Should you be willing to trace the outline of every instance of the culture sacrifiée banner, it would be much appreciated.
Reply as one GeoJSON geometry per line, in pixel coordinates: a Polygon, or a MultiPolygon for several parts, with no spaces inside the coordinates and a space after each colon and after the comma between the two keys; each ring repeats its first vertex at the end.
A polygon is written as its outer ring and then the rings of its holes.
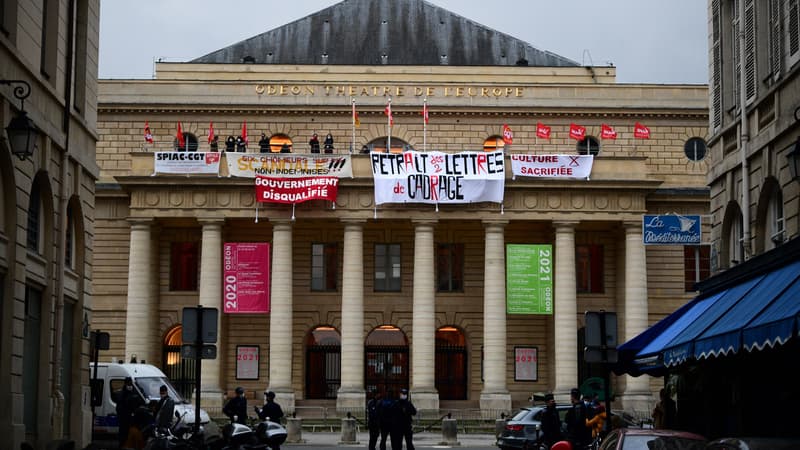
{"type": "Polygon", "coordinates": [[[507,314],[540,314],[551,315],[553,311],[553,288],[552,245],[506,244],[506,282],[507,314]]]}
{"type": "Polygon", "coordinates": [[[452,154],[435,151],[427,152],[408,151],[398,154],[374,152],[370,154],[374,183],[375,205],[386,203],[424,203],[433,204],[487,202],[503,203],[505,172],[503,152],[464,152],[452,154]]]}
{"type": "Polygon", "coordinates": [[[219,175],[220,153],[214,152],[176,152],[154,152],[154,171],[153,175],[161,173],[164,174],[210,174],[219,175]]]}
{"type": "Polygon", "coordinates": [[[559,178],[588,179],[590,175],[593,164],[593,155],[538,155],[512,154],[510,156],[512,168],[512,177],[518,176],[550,178],[559,178]]]}
{"type": "Polygon", "coordinates": [[[225,243],[223,247],[223,293],[224,313],[237,314],[268,313],[270,309],[270,243],[225,243]]]}
{"type": "Polygon", "coordinates": [[[293,204],[313,200],[321,200],[336,201],[338,190],[339,177],[278,178],[257,175],[255,180],[256,188],[256,198],[258,202],[281,203],[293,204]]]}
{"type": "Polygon", "coordinates": [[[226,158],[230,176],[246,178],[254,178],[258,175],[279,178],[298,178],[322,176],[333,177],[352,177],[352,165],[350,155],[305,155],[226,153],[226,158]]]}

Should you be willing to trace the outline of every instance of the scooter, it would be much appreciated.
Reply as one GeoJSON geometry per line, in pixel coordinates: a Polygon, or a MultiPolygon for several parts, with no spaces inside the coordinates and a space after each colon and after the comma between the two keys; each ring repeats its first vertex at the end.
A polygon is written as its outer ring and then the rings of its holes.
{"type": "Polygon", "coordinates": [[[252,428],[244,424],[234,422],[225,425],[222,429],[222,436],[224,443],[222,450],[267,450],[269,445],[260,443],[252,428]]]}
{"type": "MultiPolygon", "coordinates": [[[[269,417],[267,417],[258,423],[255,428],[255,434],[259,442],[259,443],[268,445],[271,450],[280,450],[280,445],[284,443],[287,437],[287,431],[281,424],[269,420],[269,417]]],[[[259,417],[261,417],[261,410],[256,406],[253,407],[259,417]]]]}

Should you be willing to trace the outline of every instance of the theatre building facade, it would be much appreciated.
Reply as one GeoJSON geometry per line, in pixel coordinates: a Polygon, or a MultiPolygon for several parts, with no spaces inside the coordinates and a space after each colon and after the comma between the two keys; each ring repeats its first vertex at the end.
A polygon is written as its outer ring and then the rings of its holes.
{"type": "MultiPolygon", "coordinates": [[[[418,409],[478,408],[492,416],[526,403],[533,392],[553,392],[564,402],[570,389],[602,373],[584,360],[584,311],[616,311],[621,343],[692,299],[694,282],[708,275],[710,247],[700,245],[644,245],[643,215],[705,216],[709,208],[704,151],[708,129],[707,86],[616,84],[614,67],[584,67],[424,2],[409,2],[411,14],[393,1],[346,1],[282,27],[187,63],[157,63],[154,80],[104,80],[100,81],[97,159],[102,171],[97,185],[92,328],[111,333],[111,349],[101,352],[100,360],[142,360],[159,366],[191,397],[194,361],[181,358],[182,309],[199,305],[219,309],[217,358],[202,360],[202,398],[212,413],[237,385],[255,399],[268,387],[285,409],[302,415],[306,406],[326,406],[343,411],[361,411],[369,392],[409,389],[418,409]],[[390,44],[406,21],[429,21],[431,17],[470,43],[444,39],[442,31],[417,38],[439,46],[433,57],[390,44]],[[303,50],[280,38],[320,26],[326,38],[303,50]],[[363,52],[349,51],[353,36],[377,35],[373,60],[359,60],[363,52]],[[382,25],[395,27],[395,32],[369,31],[382,25]],[[475,56],[457,49],[477,48],[475,56]]],[[[644,377],[614,377],[611,386],[620,407],[647,412],[659,386],[644,377]]]]}

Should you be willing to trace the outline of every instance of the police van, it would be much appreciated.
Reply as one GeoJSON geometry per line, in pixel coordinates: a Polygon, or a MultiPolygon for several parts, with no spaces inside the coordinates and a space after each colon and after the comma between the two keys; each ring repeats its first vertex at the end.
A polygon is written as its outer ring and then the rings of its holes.
{"type": "MultiPolygon", "coordinates": [[[[125,378],[129,377],[133,380],[134,390],[143,400],[144,404],[151,405],[160,399],[159,388],[163,385],[167,386],[169,396],[174,400],[176,412],[183,417],[183,423],[193,425],[195,421],[195,408],[176,391],[165,374],[157,367],[147,364],[135,364],[104,363],[100,362],[97,366],[97,376],[95,382],[95,363],[90,363],[90,378],[92,382],[93,401],[95,416],[93,427],[93,433],[102,435],[118,433],[118,423],[115,400],[123,388],[125,378]]],[[[200,420],[203,425],[209,423],[209,417],[205,410],[200,409],[200,420]]]]}

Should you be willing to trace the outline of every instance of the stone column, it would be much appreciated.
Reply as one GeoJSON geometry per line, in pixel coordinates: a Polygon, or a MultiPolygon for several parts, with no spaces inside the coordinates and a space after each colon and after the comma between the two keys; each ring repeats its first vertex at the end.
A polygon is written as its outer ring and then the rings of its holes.
{"type": "MultiPolygon", "coordinates": [[[[643,242],[642,227],[641,221],[632,221],[623,223],[625,230],[625,270],[624,303],[625,312],[624,323],[624,337],[619,343],[626,342],[639,334],[648,327],[648,306],[646,252],[643,242]]],[[[627,410],[638,410],[649,414],[650,406],[653,397],[649,385],[649,377],[642,376],[638,377],[625,376],[625,389],[622,396],[623,407],[627,410]]]]}
{"type": "Polygon", "coordinates": [[[138,361],[145,360],[151,362],[156,362],[160,353],[158,346],[159,333],[158,326],[158,295],[152,288],[156,283],[153,267],[157,262],[153,251],[152,234],[153,221],[149,219],[130,219],[131,229],[129,257],[128,288],[125,334],[125,354],[121,355],[125,362],[129,361],[132,355],[136,355],[138,361]]]}
{"type": "Polygon", "coordinates": [[[222,227],[225,219],[199,219],[202,229],[199,284],[199,297],[198,304],[206,308],[216,308],[218,312],[218,319],[217,323],[218,337],[217,343],[218,355],[216,359],[202,359],[201,396],[202,404],[210,408],[221,407],[223,402],[221,379],[221,361],[225,344],[221,330],[221,319],[223,314],[222,293],[222,227]]]}
{"type": "Polygon", "coordinates": [[[484,385],[480,398],[480,406],[481,410],[490,414],[496,411],[507,411],[511,409],[511,397],[506,384],[508,355],[506,348],[505,250],[504,228],[508,221],[484,221],[485,233],[484,303],[483,321],[484,337],[484,359],[483,363],[484,385]]]}
{"type": "Polygon", "coordinates": [[[553,223],[555,230],[555,270],[554,309],[555,381],[554,392],[557,396],[557,402],[569,404],[569,393],[571,388],[578,387],[577,328],[577,300],[575,251],[575,227],[578,222],[570,221],[558,221],[553,223]]]}
{"type": "Polygon", "coordinates": [[[276,401],[283,407],[284,411],[294,411],[295,405],[295,396],[292,385],[293,312],[293,276],[292,249],[293,245],[292,224],[291,220],[275,220],[273,222],[272,269],[269,344],[269,389],[276,393],[276,401]]]}
{"type": "Polygon", "coordinates": [[[435,386],[435,333],[436,325],[435,316],[436,312],[435,303],[435,266],[434,231],[435,221],[426,220],[414,221],[415,229],[414,263],[413,270],[413,290],[411,376],[411,394],[417,409],[439,411],[439,398],[435,386]]]}
{"type": "Polygon", "coordinates": [[[363,412],[366,398],[364,388],[364,272],[363,249],[363,220],[345,220],[344,224],[342,278],[342,311],[341,334],[342,338],[341,355],[341,383],[337,396],[337,410],[342,412],[349,411],[363,412]]]}

